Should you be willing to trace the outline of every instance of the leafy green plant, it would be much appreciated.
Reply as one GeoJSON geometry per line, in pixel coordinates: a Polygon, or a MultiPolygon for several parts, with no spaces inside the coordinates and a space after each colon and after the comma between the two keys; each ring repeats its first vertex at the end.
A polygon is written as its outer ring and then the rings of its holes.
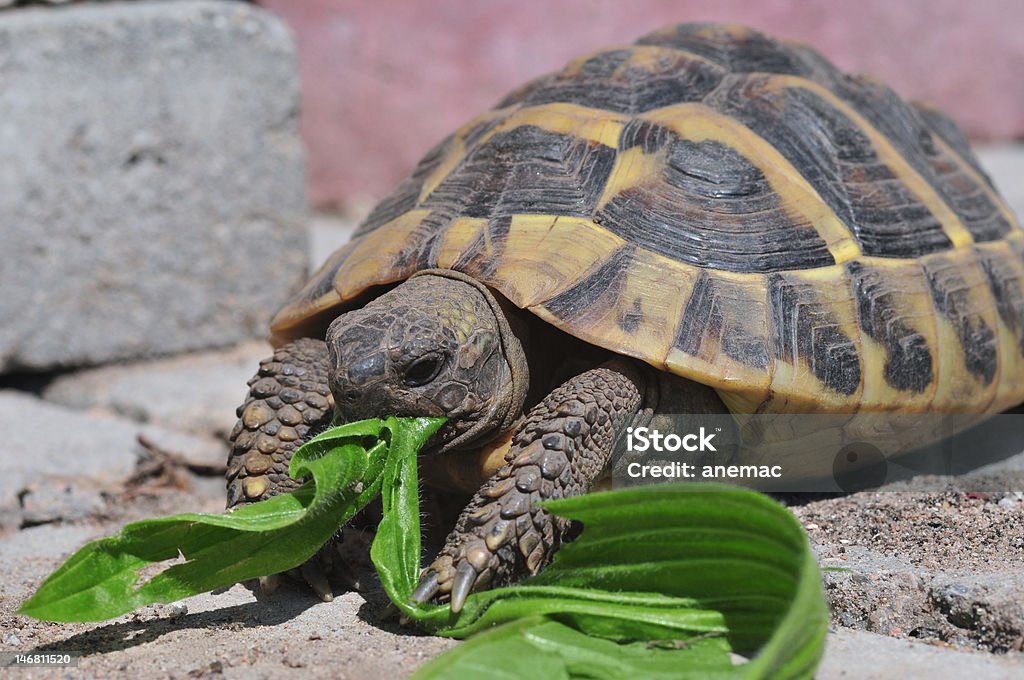
{"type": "Polygon", "coordinates": [[[410,603],[420,570],[419,508],[416,453],[442,421],[395,418],[354,423],[329,430],[307,443],[294,455],[292,475],[312,475],[312,480],[297,491],[223,515],[184,515],[128,525],[118,536],[89,543],[58,569],[20,612],[48,620],[71,621],[106,619],[150,602],[167,601],[302,564],[344,522],[379,493],[385,511],[370,553],[386,592],[407,617],[436,634],[470,639],[428,663],[417,674],[417,678],[487,677],[616,678],[638,677],[811,678],[822,653],[829,615],[821,593],[820,574],[800,525],[784,508],[758,493],[710,484],[678,484],[596,494],[546,503],[548,511],[583,523],[583,534],[560,550],[553,563],[540,574],[518,585],[472,594],[457,616],[446,606],[410,603]],[[140,567],[179,556],[187,559],[139,585],[140,567]],[[751,659],[736,665],[734,653],[751,659]]]}
{"type": "Polygon", "coordinates": [[[535,670],[540,677],[593,678],[669,677],[810,678],[821,658],[828,621],[819,572],[799,523],[783,507],[759,493],[713,484],[669,484],[637,490],[599,493],[545,503],[549,512],[584,523],[582,535],[557,553],[554,562],[540,574],[517,585],[473,594],[457,616],[447,606],[419,605],[408,601],[419,574],[419,515],[415,459],[391,459],[389,463],[404,467],[401,486],[383,490],[385,514],[370,552],[389,598],[409,617],[434,633],[471,640],[425,665],[416,678],[469,677],[470,673],[522,677],[535,670]],[[732,652],[754,657],[751,662],[734,666],[732,652]]]}
{"type": "Polygon", "coordinates": [[[294,492],[238,508],[227,514],[188,513],[127,524],[117,535],[88,542],[44,581],[36,593],[20,607],[19,613],[42,620],[70,622],[106,620],[149,604],[172,601],[301,565],[323,545],[343,523],[381,493],[381,487],[395,488],[399,480],[384,481],[390,460],[414,460],[419,449],[443,423],[443,419],[392,419],[366,420],[337,427],[310,440],[292,456],[289,472],[294,479],[310,475],[312,479],[294,492]],[[178,561],[147,580],[141,576],[143,570],[166,561],[178,561]]]}

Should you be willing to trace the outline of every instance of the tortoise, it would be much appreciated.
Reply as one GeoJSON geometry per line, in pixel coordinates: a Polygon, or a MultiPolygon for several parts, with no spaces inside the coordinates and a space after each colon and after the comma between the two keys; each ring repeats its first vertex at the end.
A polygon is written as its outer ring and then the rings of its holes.
{"type": "MultiPolygon", "coordinates": [[[[549,561],[570,528],[535,505],[540,500],[586,493],[605,469],[623,429],[654,412],[713,413],[998,412],[1024,400],[1024,233],[951,119],[929,106],[907,103],[876,79],[842,73],[813,49],[736,25],[683,24],[652,32],[632,45],[595,52],[519,88],[436,145],[272,321],[273,357],[261,363],[233,431],[227,476],[229,508],[293,488],[286,471],[292,450],[337,415],[346,420],[389,415],[445,416],[449,419],[428,445],[422,466],[428,485],[475,492],[413,596],[447,602],[458,612],[469,593],[535,573],[549,561]]],[[[325,600],[331,593],[321,569],[311,562],[302,573],[325,600]]]]}

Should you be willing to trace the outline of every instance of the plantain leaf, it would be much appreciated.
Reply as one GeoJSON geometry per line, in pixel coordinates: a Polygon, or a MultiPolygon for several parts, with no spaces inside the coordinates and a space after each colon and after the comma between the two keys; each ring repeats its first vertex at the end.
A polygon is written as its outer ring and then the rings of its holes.
{"type": "MultiPolygon", "coordinates": [[[[469,642],[425,666],[420,677],[460,677],[473,669],[515,667],[525,658],[544,667],[541,677],[659,677],[681,677],[682,669],[693,669],[694,677],[811,678],[822,654],[828,618],[818,570],[801,527],[788,511],[763,495],[726,486],[706,484],[670,484],[638,490],[606,492],[546,503],[550,512],[583,523],[582,535],[556,553],[555,561],[540,574],[518,585],[471,595],[458,616],[445,607],[408,603],[410,575],[392,581],[393,573],[379,572],[388,593],[410,618],[439,635],[470,638],[469,642]],[[749,663],[733,666],[730,651],[754,658],[749,663]],[[676,649],[648,645],[648,641],[665,641],[676,649]]],[[[418,515],[408,514],[401,524],[381,525],[375,544],[395,546],[394,531],[418,532],[418,515]]],[[[377,551],[375,562],[385,557],[395,565],[392,549],[377,551]]]]}
{"type": "Polygon", "coordinates": [[[414,426],[396,431],[393,436],[392,445],[395,452],[387,461],[383,475],[382,496],[383,516],[371,547],[371,559],[380,575],[382,584],[390,598],[395,602],[404,602],[417,584],[420,569],[421,547],[418,470],[416,455],[419,447],[418,442],[425,439],[414,426]]]}
{"type": "Polygon", "coordinates": [[[698,680],[737,677],[725,638],[720,636],[702,636],[685,643],[672,641],[662,644],[637,642],[625,644],[587,635],[570,626],[548,617],[535,616],[514,620],[478,634],[427,663],[414,674],[415,680],[489,677],[501,680],[519,680],[524,677],[545,678],[618,678],[629,680],[639,677],[654,680],[698,680]]]}
{"type": "Polygon", "coordinates": [[[222,514],[189,513],[127,524],[119,534],[87,543],[45,580],[36,593],[20,607],[19,613],[38,619],[63,622],[94,621],[112,618],[147,604],[168,602],[245,580],[290,569],[308,560],[347,520],[381,492],[384,471],[390,459],[414,461],[418,449],[442,423],[443,419],[392,419],[359,421],[332,429],[310,440],[293,455],[289,473],[297,479],[310,474],[313,479],[292,493],[281,495],[222,514]],[[139,574],[143,569],[164,561],[179,561],[146,580],[139,574]]]}

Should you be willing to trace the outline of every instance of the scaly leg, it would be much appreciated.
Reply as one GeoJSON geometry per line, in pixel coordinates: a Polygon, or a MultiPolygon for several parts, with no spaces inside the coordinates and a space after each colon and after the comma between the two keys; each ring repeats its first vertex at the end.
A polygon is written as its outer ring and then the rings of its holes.
{"type": "Polygon", "coordinates": [[[422,602],[437,596],[440,600],[450,599],[452,611],[459,612],[470,592],[535,574],[550,561],[570,523],[547,513],[536,504],[541,501],[585,494],[604,471],[620,431],[641,408],[643,384],[640,372],[625,362],[618,361],[583,373],[562,384],[530,411],[522,428],[516,434],[505,465],[480,490],[464,510],[440,554],[422,576],[413,598],[422,602]]]}
{"type": "MultiPolygon", "coordinates": [[[[227,505],[229,509],[239,505],[262,500],[297,488],[302,483],[289,477],[288,469],[291,456],[300,444],[331,423],[334,407],[334,399],[328,387],[327,377],[329,365],[326,344],[321,340],[302,338],[277,349],[272,357],[261,362],[258,372],[249,382],[250,390],[245,402],[237,411],[239,419],[230,436],[231,449],[227,464],[227,505]]],[[[326,574],[329,570],[330,545],[325,550],[298,569],[298,574],[326,601],[332,597],[326,574]]],[[[271,591],[277,582],[277,575],[261,578],[261,587],[271,591]]]]}

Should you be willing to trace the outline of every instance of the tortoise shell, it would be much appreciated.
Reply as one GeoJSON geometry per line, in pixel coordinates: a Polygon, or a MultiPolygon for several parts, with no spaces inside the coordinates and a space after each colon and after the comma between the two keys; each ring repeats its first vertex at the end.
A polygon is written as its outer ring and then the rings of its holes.
{"type": "Polygon", "coordinates": [[[952,121],[936,110],[903,102],[891,89],[869,78],[845,75],[808,46],[773,40],[751,29],[728,25],[678,25],[649,34],[634,45],[591,53],[512,92],[493,109],[472,120],[427,153],[413,173],[373,210],[349,243],[336,252],[271,324],[276,342],[322,331],[329,319],[421,269],[444,268],[466,272],[513,302],[575,337],[713,387],[736,412],[997,411],[1024,400],[1024,234],[952,121]]]}

